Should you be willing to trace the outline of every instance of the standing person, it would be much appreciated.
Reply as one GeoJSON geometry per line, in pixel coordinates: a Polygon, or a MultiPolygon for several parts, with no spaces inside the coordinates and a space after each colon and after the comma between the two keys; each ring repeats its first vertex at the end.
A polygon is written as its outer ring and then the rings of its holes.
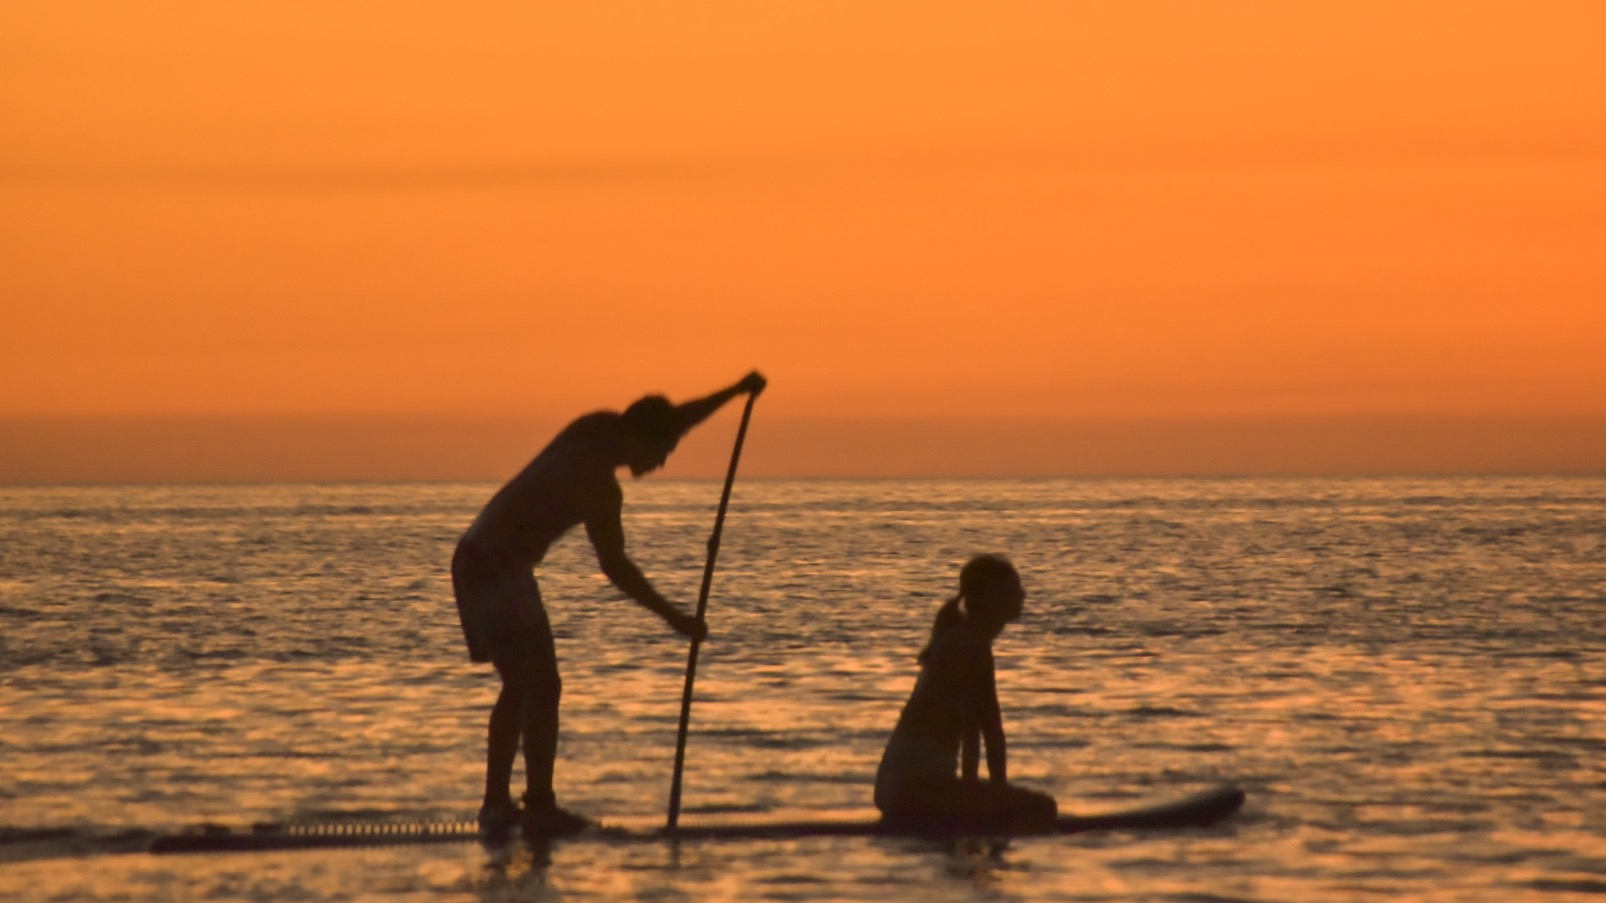
{"type": "Polygon", "coordinates": [[[760,394],[767,382],[756,370],[730,387],[676,406],[660,395],[643,397],[622,412],[602,411],[582,416],[559,433],[524,469],[491,498],[458,542],[452,562],[452,587],[472,662],[493,662],[503,686],[489,718],[485,792],[478,823],[488,831],[501,831],[522,820],[526,835],[541,836],[578,831],[587,820],[557,807],[553,786],[561,686],[552,631],[533,572],[552,544],[570,528],[583,524],[603,572],[619,590],[665,620],[678,634],[701,637],[706,629],[694,616],[683,613],[656,591],[626,554],[621,519],[623,497],[616,470],[627,466],[637,478],[662,466],[682,435],[742,393],[760,394]],[[527,786],[522,817],[510,794],[511,769],[522,738],[527,786]]]}
{"type": "Polygon", "coordinates": [[[888,742],[876,776],[874,802],[887,821],[916,830],[1048,830],[1058,813],[1051,796],[1008,783],[1006,745],[996,686],[992,643],[1007,623],[1021,616],[1025,594],[1014,566],[1002,556],[984,555],[972,558],[960,571],[960,593],[939,609],[929,641],[919,656],[923,668],[888,742]],[[978,768],[982,741],[986,747],[989,783],[979,781],[978,768]]]}

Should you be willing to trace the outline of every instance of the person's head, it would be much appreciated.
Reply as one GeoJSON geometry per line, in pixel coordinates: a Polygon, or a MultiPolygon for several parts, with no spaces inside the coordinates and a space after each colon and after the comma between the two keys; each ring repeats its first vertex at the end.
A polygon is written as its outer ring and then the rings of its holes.
{"type": "Polygon", "coordinates": [[[681,433],[679,418],[674,405],[662,395],[648,395],[634,402],[622,413],[622,420],[624,425],[625,461],[634,476],[639,477],[662,466],[678,443],[681,433]]]}
{"type": "Polygon", "coordinates": [[[1025,594],[1018,573],[1008,559],[1001,555],[987,554],[973,557],[960,571],[960,592],[942,606],[937,614],[930,639],[918,657],[923,662],[936,638],[946,631],[962,623],[969,623],[990,637],[996,636],[1005,624],[1018,618],[1022,613],[1025,594]]]}
{"type": "Polygon", "coordinates": [[[960,596],[964,599],[965,615],[976,622],[1000,628],[1005,624],[1019,618],[1022,613],[1025,594],[1017,571],[1007,558],[1000,555],[979,555],[972,558],[962,569],[960,575],[960,596]]]}

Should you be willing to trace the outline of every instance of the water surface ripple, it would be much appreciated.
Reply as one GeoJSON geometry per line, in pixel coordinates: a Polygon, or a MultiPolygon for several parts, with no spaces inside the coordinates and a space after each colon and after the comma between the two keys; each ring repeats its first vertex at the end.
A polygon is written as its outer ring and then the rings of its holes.
{"type": "MultiPolygon", "coordinates": [[[[495,486],[460,484],[0,489],[0,897],[8,900],[245,899],[582,899],[1461,900],[1562,899],[1606,893],[1606,640],[1606,479],[1444,479],[789,481],[738,483],[726,526],[687,757],[684,815],[867,816],[878,752],[914,677],[914,654],[964,558],[1002,550],[1022,569],[1028,612],[997,644],[1013,778],[1048,790],[1073,812],[1235,780],[1251,799],[1233,822],[1205,830],[1016,840],[1006,846],[856,838],[669,845],[565,844],[543,864],[526,851],[494,856],[476,845],[162,858],[135,853],[153,832],[201,822],[468,817],[477,805],[493,673],[464,657],[446,571],[454,540],[495,486]]],[[[540,570],[566,678],[558,789],[565,804],[610,821],[655,825],[665,809],[686,649],[652,617],[611,590],[579,536],[563,540],[540,570]]],[[[671,599],[694,602],[719,484],[647,480],[626,485],[630,551],[671,599]]]]}

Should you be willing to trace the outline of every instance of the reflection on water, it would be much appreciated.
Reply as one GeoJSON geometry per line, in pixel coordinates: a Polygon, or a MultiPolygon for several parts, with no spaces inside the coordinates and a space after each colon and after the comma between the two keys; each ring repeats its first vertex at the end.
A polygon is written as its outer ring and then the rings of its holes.
{"type": "MultiPolygon", "coordinates": [[[[675,898],[889,899],[1372,898],[1507,899],[1534,893],[1606,891],[1606,791],[1599,772],[1606,735],[1599,613],[1606,598],[1606,480],[785,481],[738,485],[725,531],[697,684],[683,810],[688,821],[734,813],[865,818],[879,750],[915,677],[914,654],[965,557],[1004,550],[1018,563],[1029,593],[1027,616],[997,643],[1013,777],[1057,795],[1066,811],[1113,805],[1228,778],[1250,790],[1246,812],[1219,828],[1142,837],[1109,834],[954,848],[914,840],[839,838],[687,844],[558,844],[546,860],[522,848],[493,854],[474,845],[173,859],[100,854],[87,869],[65,853],[129,848],[154,828],[306,818],[461,818],[473,811],[481,789],[484,722],[497,682],[463,655],[445,569],[455,538],[493,487],[445,485],[0,490],[0,894],[8,899],[675,898]]],[[[558,635],[566,692],[557,786],[566,806],[634,827],[660,824],[666,802],[686,650],[657,620],[606,587],[581,537],[557,546],[540,574],[558,635]]],[[[671,599],[694,600],[718,484],[643,481],[626,486],[631,552],[671,599]]]]}

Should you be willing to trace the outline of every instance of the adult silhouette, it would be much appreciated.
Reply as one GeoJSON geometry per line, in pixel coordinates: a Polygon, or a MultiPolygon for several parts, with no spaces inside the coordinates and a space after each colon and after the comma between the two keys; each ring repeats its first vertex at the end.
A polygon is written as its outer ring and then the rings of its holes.
{"type": "Polygon", "coordinates": [[[527,836],[548,836],[580,830],[586,820],[557,806],[553,785],[561,689],[553,636],[534,573],[550,546],[572,527],[583,525],[604,574],[623,593],[657,615],[679,634],[701,638],[702,625],[661,596],[626,554],[621,518],[623,497],[616,471],[625,466],[638,478],[662,466],[683,435],[736,396],[763,392],[767,382],[756,370],[729,387],[677,406],[661,395],[644,396],[622,412],[602,411],[584,415],[565,428],[515,477],[494,494],[458,542],[451,565],[454,594],[471,660],[493,663],[503,685],[489,718],[485,791],[478,822],[485,831],[502,831],[521,821],[527,836]],[[522,738],[527,782],[522,814],[510,796],[511,770],[522,738]]]}

